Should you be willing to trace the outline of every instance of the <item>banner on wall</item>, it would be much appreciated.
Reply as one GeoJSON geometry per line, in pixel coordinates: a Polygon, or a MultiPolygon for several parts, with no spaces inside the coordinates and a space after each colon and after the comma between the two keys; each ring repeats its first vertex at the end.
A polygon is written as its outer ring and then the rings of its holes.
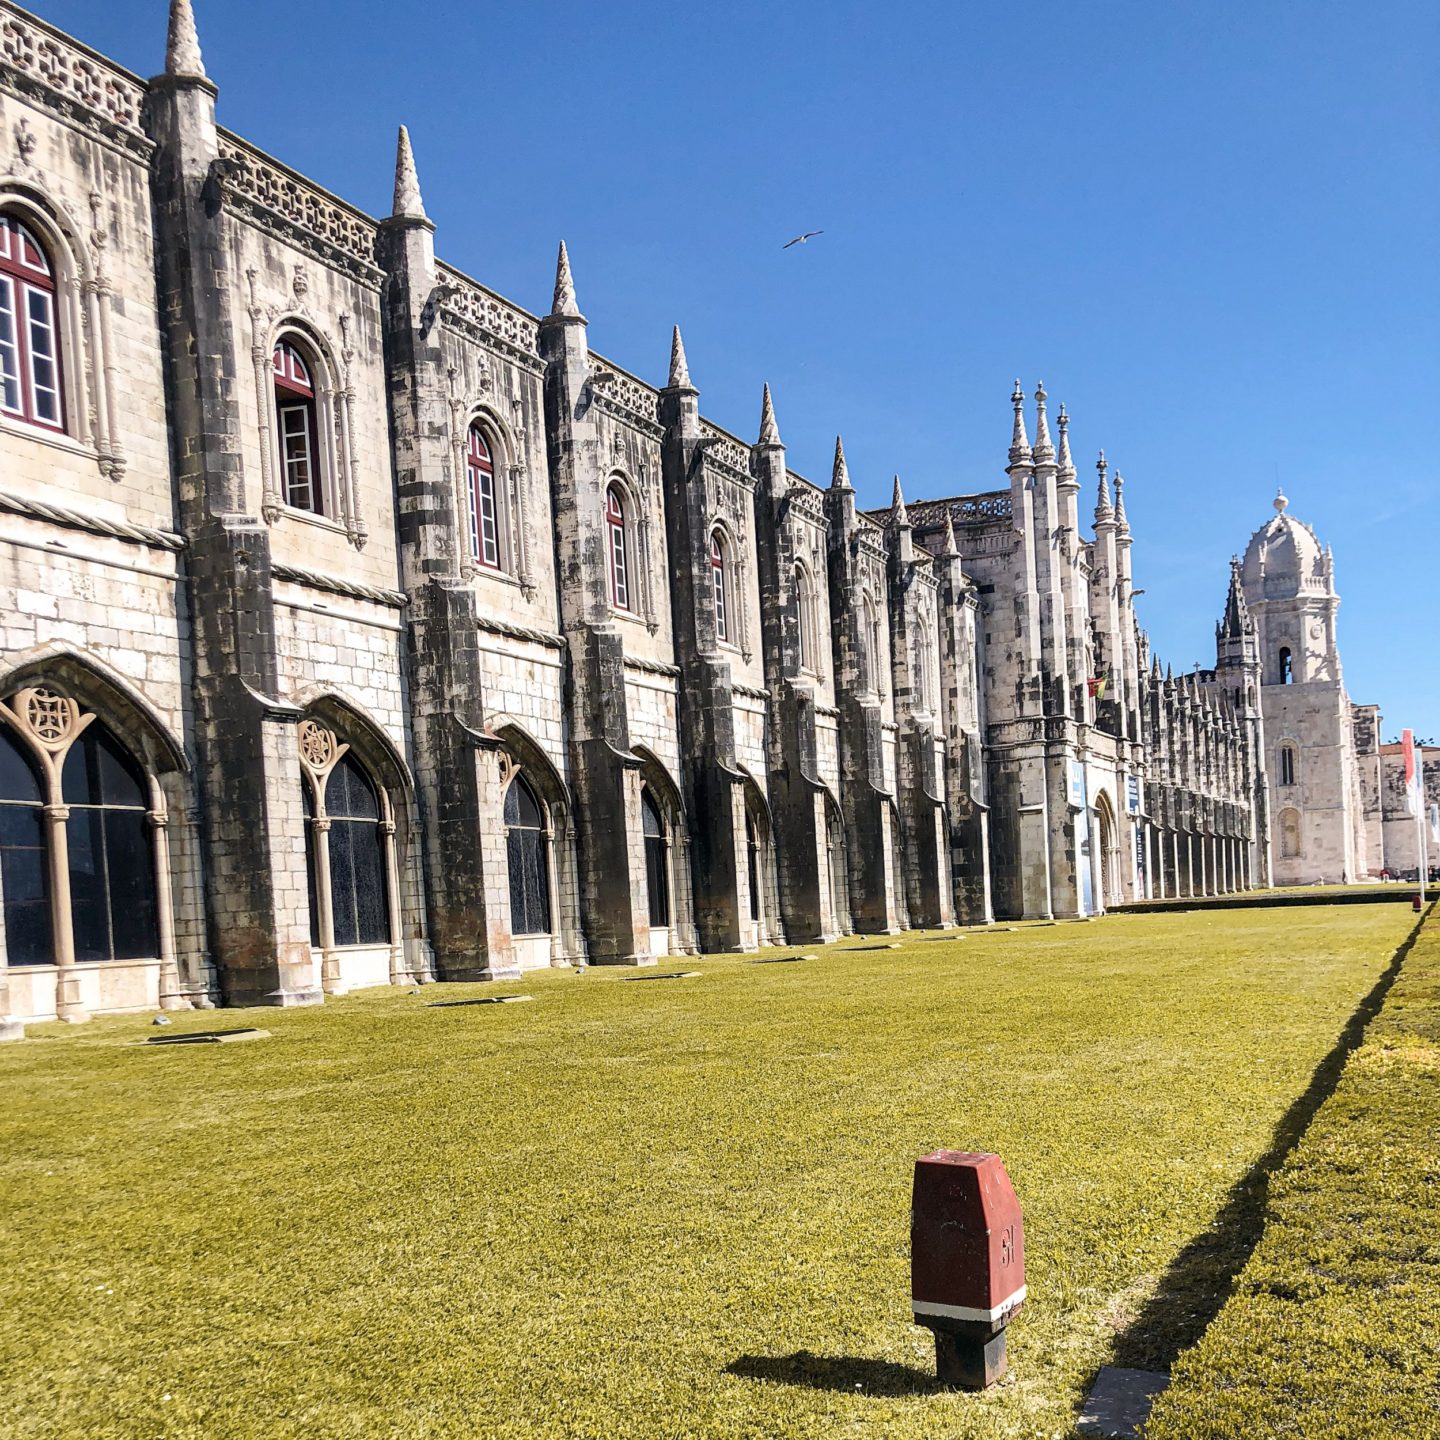
{"type": "Polygon", "coordinates": [[[1128,812],[1133,815],[1140,813],[1140,786],[1138,777],[1131,775],[1126,780],[1127,792],[1127,804],[1128,812]]]}
{"type": "Polygon", "coordinates": [[[1084,809],[1086,805],[1086,792],[1084,768],[1082,763],[1073,759],[1069,762],[1069,803],[1073,808],[1084,809]]]}

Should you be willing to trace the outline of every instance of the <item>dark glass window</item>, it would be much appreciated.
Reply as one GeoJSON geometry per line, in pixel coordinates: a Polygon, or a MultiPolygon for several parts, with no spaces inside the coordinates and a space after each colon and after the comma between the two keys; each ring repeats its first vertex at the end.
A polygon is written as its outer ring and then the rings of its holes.
{"type": "Polygon", "coordinates": [[[760,921],[760,898],[758,842],[753,819],[747,814],[746,819],[746,835],[748,871],[750,898],[750,916],[753,921],[760,921]]]}
{"type": "Polygon", "coordinates": [[[89,724],[68,752],[61,775],[62,800],[70,808],[67,829],[74,948],[77,961],[99,961],[155,957],[159,953],[152,844],[145,817],[147,808],[144,778],[120,744],[99,720],[89,724]]]}
{"type": "Polygon", "coordinates": [[[670,904],[666,838],[661,813],[647,788],[641,793],[642,819],[646,865],[650,925],[656,927],[670,925],[670,904]]]}
{"type": "Polygon", "coordinates": [[[1283,647],[1279,650],[1278,659],[1278,683],[1283,684],[1293,683],[1293,672],[1292,651],[1287,647],[1283,647]]]}
{"type": "Polygon", "coordinates": [[[1293,786],[1296,782],[1296,752],[1294,746],[1286,744],[1280,747],[1280,784],[1284,786],[1293,786]]]}
{"type": "Polygon", "coordinates": [[[522,776],[516,776],[506,794],[504,807],[511,906],[511,930],[516,935],[549,933],[551,929],[548,840],[544,827],[543,811],[535,795],[522,776]]]}
{"type": "Polygon", "coordinates": [[[21,747],[4,728],[0,728],[0,886],[3,890],[5,938],[8,965],[53,964],[53,948],[49,907],[48,866],[42,816],[42,794],[38,779],[21,747]]]}
{"type": "Polygon", "coordinates": [[[359,764],[347,752],[331,772],[326,785],[325,806],[330,825],[328,834],[334,943],[337,947],[381,944],[389,941],[389,915],[383,842],[380,830],[381,813],[376,792],[359,764]]]}

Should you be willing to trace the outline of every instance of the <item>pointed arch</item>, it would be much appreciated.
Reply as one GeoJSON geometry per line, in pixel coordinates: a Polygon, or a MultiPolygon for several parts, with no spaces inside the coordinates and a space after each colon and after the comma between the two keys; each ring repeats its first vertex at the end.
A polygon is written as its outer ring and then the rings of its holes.
{"type": "Polygon", "coordinates": [[[190,778],[191,764],[184,747],[160,713],[134,684],[95,656],[61,642],[50,641],[25,652],[23,658],[0,677],[0,697],[6,697],[22,687],[43,684],[64,693],[102,717],[149,770],[190,778]]]}
{"type": "Polygon", "coordinates": [[[505,871],[494,878],[491,896],[499,914],[508,913],[526,923],[532,920],[533,882],[541,878],[539,866],[542,857],[548,927],[545,931],[511,932],[511,944],[521,965],[560,964],[582,953],[578,930],[578,863],[572,793],[561,772],[542,744],[517,720],[507,715],[496,718],[489,728],[499,746],[495,817],[507,844],[505,871]],[[541,808],[541,838],[516,834],[512,842],[505,804],[515,777],[521,776],[541,808]]]}
{"type": "MultiPolygon", "coordinates": [[[[654,901],[658,880],[666,881],[671,905],[668,919],[657,924],[658,907],[651,903],[652,953],[664,953],[654,949],[661,939],[657,932],[663,927],[669,930],[667,945],[670,952],[695,953],[698,947],[695,929],[689,830],[683,796],[679,786],[663,761],[650,748],[636,745],[631,748],[640,762],[639,773],[643,799],[647,793],[657,806],[665,829],[663,854],[648,835],[642,841],[646,846],[647,898],[654,901]],[[663,867],[657,877],[656,867],[663,859],[663,867]]],[[[642,807],[642,837],[644,832],[642,807]]]]}

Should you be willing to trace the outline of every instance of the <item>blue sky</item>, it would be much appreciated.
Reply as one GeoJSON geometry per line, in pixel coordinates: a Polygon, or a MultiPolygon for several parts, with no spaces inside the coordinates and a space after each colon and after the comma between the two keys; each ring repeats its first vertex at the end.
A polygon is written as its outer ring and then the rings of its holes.
{"type": "MultiPolygon", "coordinates": [[[[395,124],[408,122],[443,257],[534,311],[548,306],[557,239],[567,239],[593,347],[643,377],[663,382],[671,323],[680,322],[705,413],[749,439],[757,427],[761,381],[771,382],[791,466],[824,483],[837,429],[865,504],[886,503],[895,470],[915,498],[1002,484],[1014,376],[1067,404],[1088,499],[1099,445],[1125,475],[1143,619],[1160,654],[1180,668],[1211,661],[1230,557],[1268,517],[1277,482],[1336,554],[1345,674],[1353,698],[1382,704],[1386,731],[1440,732],[1437,250],[1440,216],[1440,8],[1430,0],[1162,3],[749,4],[385,3],[375,0],[195,0],[222,122],[372,213],[388,211],[395,124]],[[782,252],[791,234],[819,228],[819,240],[782,252]]],[[[51,0],[44,16],[144,75],[161,66],[164,0],[51,0]]]]}

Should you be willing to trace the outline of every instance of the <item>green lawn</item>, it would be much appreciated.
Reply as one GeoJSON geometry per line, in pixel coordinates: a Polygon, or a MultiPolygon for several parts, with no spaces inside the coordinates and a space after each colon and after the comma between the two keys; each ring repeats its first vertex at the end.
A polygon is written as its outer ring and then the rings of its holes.
{"type": "Polygon", "coordinates": [[[1172,1387],[1157,1406],[1149,1432],[1155,1440],[1276,1440],[1299,1435],[1333,1435],[1358,1440],[1440,1436],[1440,1241],[1436,1228],[1440,1185],[1440,922],[1429,920],[1338,1082],[1271,1185],[1266,1228],[1230,1299],[1200,1343],[1180,1360],[1172,1387]]]}
{"type": "MultiPolygon", "coordinates": [[[[1082,1390],[1182,1251],[1224,1207],[1412,926],[1407,909],[1381,905],[1132,916],[859,952],[857,939],[797,965],[728,957],[691,963],[700,979],[634,982],[625,971],[547,972],[510,985],[364,993],[309,1011],[182,1015],[171,1030],[260,1023],[274,1038],[246,1045],[147,1048],[148,1016],[33,1028],[26,1043],[0,1048],[6,1262],[0,1274],[0,1436],[325,1440],[340,1437],[902,1437],[1067,1435],[1082,1390]],[[1011,1331],[1011,1377],[984,1397],[934,1392],[930,1334],[909,1324],[907,1215],[912,1159],[940,1144],[999,1151],[1024,1205],[1030,1301],[1011,1331]],[[518,991],[535,1003],[434,1009],[435,1002],[518,991]]],[[[1184,1299],[1150,1306],[1151,1326],[1185,1325],[1184,1299]]],[[[1129,1344],[1141,1356],[1169,1343],[1159,1330],[1129,1344]]]]}

